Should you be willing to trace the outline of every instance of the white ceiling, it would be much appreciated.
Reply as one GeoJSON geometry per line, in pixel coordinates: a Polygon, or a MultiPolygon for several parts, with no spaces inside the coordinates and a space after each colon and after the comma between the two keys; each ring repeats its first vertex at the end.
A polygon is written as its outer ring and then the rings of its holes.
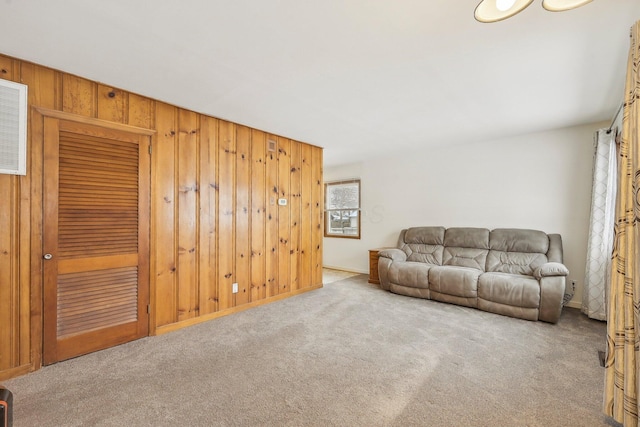
{"type": "Polygon", "coordinates": [[[0,0],[0,52],[78,75],[193,110],[320,146],[325,147],[325,165],[336,165],[411,147],[473,142],[611,119],[622,100],[631,25],[640,18],[640,0],[596,0],[580,9],[559,13],[546,12],[537,0],[522,13],[496,24],[480,24],[472,18],[476,0],[0,0]]]}

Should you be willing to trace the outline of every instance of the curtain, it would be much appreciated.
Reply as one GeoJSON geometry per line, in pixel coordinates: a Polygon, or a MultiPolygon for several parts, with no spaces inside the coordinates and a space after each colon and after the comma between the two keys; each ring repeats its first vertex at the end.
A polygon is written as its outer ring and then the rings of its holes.
{"type": "Polygon", "coordinates": [[[601,129],[596,134],[596,149],[594,157],[591,213],[588,240],[587,257],[582,305],[582,312],[595,319],[600,320],[606,320],[606,305],[610,275],[614,234],[616,179],[617,170],[615,132],[610,129],[601,129]]]}
{"type": "Polygon", "coordinates": [[[631,28],[631,45],[628,63],[619,154],[618,194],[616,208],[615,236],[609,302],[609,319],[607,325],[607,352],[605,366],[604,412],[625,426],[638,426],[638,414],[639,344],[638,340],[640,300],[640,270],[637,246],[640,242],[640,224],[638,219],[640,212],[640,196],[637,192],[640,188],[640,139],[638,133],[638,121],[640,117],[640,77],[639,73],[640,51],[639,41],[640,33],[640,20],[631,28]]]}

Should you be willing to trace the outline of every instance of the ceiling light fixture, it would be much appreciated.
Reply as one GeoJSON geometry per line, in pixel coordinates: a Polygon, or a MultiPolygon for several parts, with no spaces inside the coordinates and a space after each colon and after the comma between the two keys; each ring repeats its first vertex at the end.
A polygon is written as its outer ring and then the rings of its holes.
{"type": "MultiPolygon", "coordinates": [[[[529,6],[534,0],[482,0],[475,9],[474,16],[479,22],[488,23],[500,21],[508,18],[520,12],[529,6]]],[[[585,5],[593,0],[543,0],[542,5],[545,10],[556,12],[570,10],[585,5]]]]}

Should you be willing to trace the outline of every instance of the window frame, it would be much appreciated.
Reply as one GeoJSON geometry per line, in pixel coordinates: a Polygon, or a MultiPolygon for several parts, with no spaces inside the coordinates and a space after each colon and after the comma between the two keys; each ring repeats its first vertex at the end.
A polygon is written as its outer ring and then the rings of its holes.
{"type": "MultiPolygon", "coordinates": [[[[325,182],[324,187],[324,218],[324,237],[355,239],[361,239],[361,219],[362,215],[361,202],[361,181],[358,177],[353,179],[325,182]],[[330,186],[346,185],[344,184],[357,184],[358,197],[357,204],[357,208],[344,208],[328,209],[327,196],[330,186]],[[344,219],[343,214],[349,211],[357,211],[357,225],[355,226],[357,234],[331,233],[330,223],[332,216],[331,214],[336,212],[340,213],[341,222],[344,219]]],[[[346,227],[342,227],[343,230],[346,227]]]]}

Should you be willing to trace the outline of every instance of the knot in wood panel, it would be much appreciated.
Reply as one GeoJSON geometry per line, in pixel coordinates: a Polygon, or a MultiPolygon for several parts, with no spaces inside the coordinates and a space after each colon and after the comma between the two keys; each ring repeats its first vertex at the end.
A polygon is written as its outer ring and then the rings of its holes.
{"type": "Polygon", "coordinates": [[[179,192],[184,193],[186,193],[192,191],[197,191],[197,187],[196,185],[193,185],[189,186],[180,186],[179,188],[179,192]]]}

